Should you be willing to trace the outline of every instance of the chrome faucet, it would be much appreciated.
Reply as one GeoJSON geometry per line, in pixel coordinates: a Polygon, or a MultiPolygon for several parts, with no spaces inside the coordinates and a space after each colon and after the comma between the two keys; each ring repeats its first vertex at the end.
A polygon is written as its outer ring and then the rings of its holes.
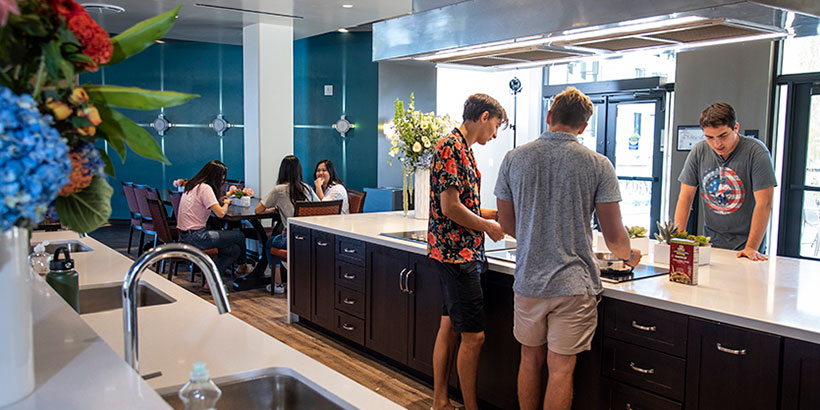
{"type": "Polygon", "coordinates": [[[153,248],[142,255],[131,267],[125,277],[122,287],[123,313],[124,347],[124,359],[139,374],[138,335],[137,304],[137,285],[144,270],[150,265],[165,259],[178,258],[188,260],[200,268],[209,286],[215,303],[220,314],[224,314],[232,311],[217,267],[212,259],[198,249],[190,245],[182,244],[167,244],[153,248]]]}

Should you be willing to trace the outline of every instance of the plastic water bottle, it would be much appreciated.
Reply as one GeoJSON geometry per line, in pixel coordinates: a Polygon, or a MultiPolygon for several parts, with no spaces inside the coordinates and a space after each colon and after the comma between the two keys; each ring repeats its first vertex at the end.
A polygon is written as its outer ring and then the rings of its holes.
{"type": "Polygon", "coordinates": [[[180,390],[178,395],[184,405],[186,410],[215,410],[217,402],[221,396],[222,392],[211,379],[205,362],[197,362],[193,364],[193,369],[190,373],[190,379],[180,390]]]}

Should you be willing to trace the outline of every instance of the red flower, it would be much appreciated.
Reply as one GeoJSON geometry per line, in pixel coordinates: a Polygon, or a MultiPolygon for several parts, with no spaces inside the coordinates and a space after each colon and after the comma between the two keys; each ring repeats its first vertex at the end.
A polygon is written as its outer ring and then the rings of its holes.
{"type": "Polygon", "coordinates": [[[430,251],[430,257],[436,260],[440,261],[443,259],[442,254],[440,250],[436,248],[431,248],[430,251]]]}
{"type": "Polygon", "coordinates": [[[453,174],[457,174],[457,169],[455,161],[451,158],[445,164],[445,168],[447,173],[453,174]]]}
{"type": "Polygon", "coordinates": [[[89,71],[96,71],[99,64],[107,63],[111,57],[113,49],[108,33],[99,26],[83,9],[68,19],[67,24],[68,29],[73,32],[82,45],[82,52],[93,60],[95,64],[85,64],[84,68],[89,71]]]}
{"type": "Polygon", "coordinates": [[[84,12],[84,8],[72,0],[49,0],[52,7],[59,15],[63,17],[67,20],[73,16],[79,13],[84,12]]]}
{"type": "Polygon", "coordinates": [[[446,159],[450,158],[452,154],[452,149],[448,146],[446,146],[442,148],[441,153],[441,157],[442,159],[446,159]]]}
{"type": "Polygon", "coordinates": [[[450,232],[449,235],[450,240],[457,242],[461,240],[461,238],[458,233],[454,232],[450,232]]]}
{"type": "Polygon", "coordinates": [[[477,249],[481,244],[483,239],[483,236],[476,236],[474,241],[474,245],[477,249]]]}
{"type": "Polygon", "coordinates": [[[436,244],[436,240],[435,236],[432,232],[428,232],[428,243],[429,245],[434,247],[436,244]]]}
{"type": "Polygon", "coordinates": [[[472,260],[473,254],[473,253],[470,249],[466,248],[464,248],[459,252],[459,256],[460,256],[465,260],[470,261],[468,260],[472,260]]]}

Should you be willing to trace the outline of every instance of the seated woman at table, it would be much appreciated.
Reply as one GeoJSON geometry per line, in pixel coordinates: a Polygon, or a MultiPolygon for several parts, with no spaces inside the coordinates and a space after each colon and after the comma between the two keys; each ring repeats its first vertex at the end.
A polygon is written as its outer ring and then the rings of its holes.
{"type": "Polygon", "coordinates": [[[349,214],[348,194],[344,185],[337,175],[334,165],[330,160],[322,160],[317,163],[314,173],[315,180],[314,184],[316,193],[319,199],[324,201],[343,200],[341,214],[349,214]]]}
{"type": "MultiPolygon", "coordinates": [[[[303,169],[298,157],[289,154],[281,161],[277,184],[257,205],[254,211],[258,214],[270,212],[274,209],[278,209],[282,224],[287,228],[287,218],[294,216],[295,201],[318,201],[319,199],[308,184],[303,182],[302,175],[303,169]]],[[[274,293],[284,293],[285,287],[280,274],[279,261],[269,257],[269,264],[274,271],[275,279],[274,293]]],[[[281,234],[270,237],[265,246],[265,250],[272,248],[287,249],[287,233],[286,229],[281,234]]],[[[268,255],[267,250],[264,254],[268,255]]]]}
{"type": "Polygon", "coordinates": [[[207,227],[208,219],[212,212],[218,218],[224,217],[232,198],[217,199],[216,193],[225,180],[227,173],[227,167],[221,162],[217,160],[211,160],[197,174],[186,183],[184,192],[181,197],[177,224],[180,242],[192,245],[200,249],[218,248],[218,255],[216,263],[221,274],[230,273],[234,264],[240,264],[237,273],[244,274],[252,271],[252,266],[245,263],[245,236],[240,231],[232,230],[214,230],[207,227]]]}

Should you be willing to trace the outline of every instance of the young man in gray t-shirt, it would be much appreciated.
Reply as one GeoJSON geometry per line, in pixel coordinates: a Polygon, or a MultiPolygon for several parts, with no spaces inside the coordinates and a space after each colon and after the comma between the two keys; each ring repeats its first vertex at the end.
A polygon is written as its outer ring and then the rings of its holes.
{"type": "Polygon", "coordinates": [[[714,247],[737,250],[737,258],[745,257],[751,260],[767,260],[760,252],[771,212],[773,191],[777,184],[769,151],[761,141],[738,134],[739,125],[736,120],[734,109],[728,103],[717,103],[705,108],[700,117],[700,124],[706,139],[695,146],[689,154],[679,178],[681,189],[675,213],[675,222],[680,229],[685,229],[696,187],[700,186],[705,217],[704,234],[710,237],[714,247]]]}
{"type": "Polygon", "coordinates": [[[622,223],[619,204],[621,198],[614,168],[607,158],[586,148],[577,141],[577,135],[583,132],[594,108],[588,97],[572,86],[555,97],[547,116],[548,130],[536,140],[508,152],[500,166],[495,192],[498,206],[498,219],[504,231],[517,239],[517,256],[514,285],[514,336],[522,345],[518,381],[518,395],[521,409],[535,409],[544,394],[541,390],[542,370],[546,359],[549,374],[545,399],[545,408],[570,409],[572,397],[572,378],[577,354],[590,348],[597,322],[597,296],[602,290],[599,269],[592,248],[591,223],[593,211],[597,213],[607,246],[613,254],[631,266],[637,265],[641,258],[640,250],[630,248],[630,241],[622,223]]]}

